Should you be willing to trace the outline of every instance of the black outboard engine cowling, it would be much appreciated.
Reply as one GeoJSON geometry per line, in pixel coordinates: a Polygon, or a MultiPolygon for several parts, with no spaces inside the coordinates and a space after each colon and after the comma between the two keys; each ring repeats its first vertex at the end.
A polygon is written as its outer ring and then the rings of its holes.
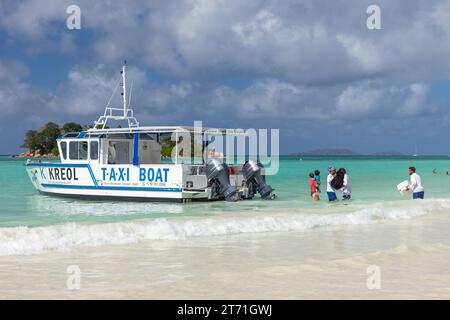
{"type": "Polygon", "coordinates": [[[265,177],[260,170],[264,168],[260,162],[256,162],[252,160],[247,160],[243,166],[242,171],[244,178],[246,181],[249,192],[251,198],[254,194],[256,189],[260,194],[263,199],[268,200],[272,200],[277,196],[272,192],[274,191],[272,187],[266,183],[265,177]]]}
{"type": "Polygon", "coordinates": [[[206,167],[206,174],[208,182],[208,186],[212,187],[212,194],[213,198],[217,198],[222,196],[228,201],[237,201],[237,197],[238,195],[236,187],[230,184],[229,171],[228,166],[216,159],[211,159],[208,163],[206,167]]]}

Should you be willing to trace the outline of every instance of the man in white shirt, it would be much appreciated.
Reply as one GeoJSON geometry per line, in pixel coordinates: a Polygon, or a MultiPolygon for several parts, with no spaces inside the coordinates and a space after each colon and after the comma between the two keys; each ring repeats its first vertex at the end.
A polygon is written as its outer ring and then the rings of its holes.
{"type": "Polygon", "coordinates": [[[338,200],[334,189],[332,188],[331,183],[331,182],[336,175],[336,169],[333,167],[328,167],[328,171],[329,173],[327,177],[327,192],[328,198],[330,202],[338,200]]]}
{"type": "Polygon", "coordinates": [[[421,178],[416,172],[416,171],[415,167],[409,167],[410,182],[406,190],[411,190],[413,194],[413,199],[424,199],[424,188],[422,185],[421,178]]]}

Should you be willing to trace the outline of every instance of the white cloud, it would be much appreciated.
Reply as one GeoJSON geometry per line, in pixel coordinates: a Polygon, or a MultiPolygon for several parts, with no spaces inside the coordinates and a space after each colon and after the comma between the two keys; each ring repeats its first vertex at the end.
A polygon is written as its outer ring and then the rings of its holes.
{"type": "Polygon", "coordinates": [[[437,3],[432,7],[432,9],[428,14],[430,23],[436,25],[444,34],[449,35],[450,33],[450,2],[448,1],[445,1],[437,3]]]}
{"type": "MultiPolygon", "coordinates": [[[[450,55],[450,44],[443,37],[449,29],[447,15],[448,1],[441,0],[432,6],[424,4],[423,0],[399,1],[383,1],[379,3],[382,10],[382,30],[368,30],[365,26],[367,5],[362,2],[353,4],[323,1],[266,1],[260,0],[238,1],[185,0],[174,2],[148,1],[120,2],[79,0],[82,13],[82,31],[92,34],[97,60],[103,63],[113,63],[124,58],[143,60],[149,67],[167,71],[177,77],[188,78],[194,82],[199,75],[205,78],[216,80],[230,74],[241,73],[260,78],[275,78],[304,85],[344,81],[349,79],[362,80],[381,76],[413,81],[448,75],[450,67],[441,67],[439,58],[450,55]]],[[[53,42],[66,51],[76,45],[65,27],[67,1],[45,0],[28,0],[20,2],[10,1],[4,3],[0,26],[10,35],[23,37],[24,41],[38,39],[50,47],[53,42]]],[[[36,47],[33,40],[30,47],[36,47]]]]}
{"type": "Polygon", "coordinates": [[[257,81],[244,90],[236,90],[224,86],[214,89],[211,94],[210,104],[213,108],[212,114],[220,109],[233,110],[235,117],[254,119],[262,118],[274,121],[280,120],[285,121],[308,121],[313,120],[321,122],[349,123],[369,118],[386,119],[401,119],[410,118],[419,114],[426,110],[433,113],[437,111],[437,106],[427,110],[426,99],[428,95],[428,87],[421,83],[414,83],[400,86],[395,84],[386,85],[378,81],[364,81],[349,85],[319,88],[300,86],[290,83],[280,82],[273,79],[267,79],[262,81],[257,81]]]}
{"type": "Polygon", "coordinates": [[[45,90],[27,83],[27,68],[22,64],[0,64],[0,97],[4,103],[0,110],[3,119],[10,119],[25,112],[36,123],[52,117],[82,122],[93,121],[103,110],[119,75],[116,68],[125,57],[130,61],[129,78],[134,79],[133,104],[142,124],[185,123],[195,119],[228,124],[243,123],[285,126],[298,129],[312,124],[321,127],[335,125],[339,130],[365,124],[368,132],[394,127],[393,120],[399,128],[414,117],[445,116],[444,106],[431,104],[428,98],[433,81],[449,80],[450,64],[444,63],[450,54],[448,11],[450,7],[449,1],[440,0],[432,4],[422,0],[398,1],[379,0],[382,11],[382,30],[371,31],[366,28],[366,2],[356,2],[351,5],[344,1],[331,2],[323,0],[309,1],[224,0],[136,1],[131,2],[78,0],[82,13],[82,31],[70,32],[65,28],[66,8],[70,1],[42,0],[5,1],[0,2],[0,30],[11,51],[18,50],[25,55],[31,51],[34,57],[44,54],[51,58],[54,53],[76,57],[79,51],[79,65],[70,69],[65,80],[53,89],[45,90]],[[5,78],[5,73],[16,74],[11,78],[5,78]],[[370,123],[369,119],[376,119],[376,126],[370,123]]]}
{"type": "Polygon", "coordinates": [[[41,1],[37,0],[19,1],[9,1],[5,0],[2,4],[0,13],[1,19],[0,25],[8,31],[26,36],[30,38],[38,39],[42,39],[49,35],[54,34],[51,30],[51,23],[58,20],[65,22],[66,14],[65,15],[68,1],[51,0],[41,1]]]}
{"type": "Polygon", "coordinates": [[[338,34],[336,38],[340,44],[341,43],[346,50],[349,55],[356,60],[356,61],[364,71],[371,72],[379,72],[383,64],[381,59],[383,55],[379,51],[380,48],[374,43],[369,40],[362,40],[350,35],[346,35],[338,34]]]}
{"type": "Polygon", "coordinates": [[[428,92],[427,86],[421,83],[414,83],[409,86],[406,95],[406,100],[399,110],[400,114],[409,116],[413,116],[418,114],[426,108],[426,100],[428,92]]]}
{"type": "MultiPolygon", "coordinates": [[[[76,65],[69,73],[67,81],[58,92],[58,97],[52,102],[56,111],[73,116],[100,115],[103,111],[118,81],[118,75],[114,77],[106,72],[104,65],[99,65],[91,69],[83,69],[76,65]]],[[[121,107],[117,100],[114,107],[121,107]]],[[[121,91],[118,89],[117,95],[121,91]]]]}
{"type": "Polygon", "coordinates": [[[170,85],[170,91],[172,94],[177,96],[181,98],[186,98],[192,91],[192,85],[189,83],[182,83],[177,85],[175,84],[170,85]]]}
{"type": "Polygon", "coordinates": [[[3,29],[7,35],[11,37],[16,41],[28,45],[27,51],[32,52],[52,52],[57,51],[65,53],[71,53],[75,47],[73,35],[68,33],[65,22],[67,18],[66,9],[73,1],[69,0],[29,0],[25,1],[3,0],[0,4],[0,30],[3,29]]]}
{"type": "Polygon", "coordinates": [[[35,117],[39,110],[43,113],[46,113],[47,102],[51,99],[52,95],[29,84],[24,79],[29,72],[27,67],[21,63],[14,60],[0,60],[0,115],[2,120],[8,120],[19,116],[23,119],[24,117],[29,118],[35,117]]]}
{"type": "Polygon", "coordinates": [[[375,108],[379,106],[382,100],[383,96],[383,92],[379,89],[370,87],[366,83],[361,85],[349,86],[341,93],[337,99],[337,105],[336,110],[337,114],[341,117],[352,117],[352,118],[363,115],[367,115],[374,111],[375,108]]]}

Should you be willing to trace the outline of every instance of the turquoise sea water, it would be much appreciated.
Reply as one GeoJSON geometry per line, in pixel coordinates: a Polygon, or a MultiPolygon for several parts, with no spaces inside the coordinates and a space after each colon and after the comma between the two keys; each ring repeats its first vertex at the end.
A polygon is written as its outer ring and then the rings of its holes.
{"type": "Polygon", "coordinates": [[[254,200],[231,203],[219,201],[187,204],[169,203],[147,203],[75,200],[40,195],[33,187],[25,173],[24,160],[0,156],[0,254],[23,253],[76,245],[132,242],[144,239],[177,239],[192,236],[204,236],[253,232],[287,231],[314,228],[320,226],[346,224],[363,224],[384,219],[408,218],[440,210],[450,210],[450,176],[443,175],[450,167],[450,158],[444,157],[359,157],[283,157],[280,161],[280,169],[277,175],[267,177],[268,182],[276,191],[278,198],[273,201],[254,200]],[[330,203],[326,202],[325,185],[322,185],[322,199],[318,202],[312,202],[309,196],[308,173],[317,169],[321,171],[322,182],[326,180],[326,170],[329,165],[346,168],[351,180],[353,199],[349,202],[330,203]],[[395,188],[398,183],[408,179],[408,166],[415,166],[422,177],[427,201],[420,203],[411,201],[409,196],[402,197],[395,188]],[[433,169],[437,169],[437,175],[432,174],[433,169]]]}
{"type": "MultiPolygon", "coordinates": [[[[237,203],[219,202],[185,204],[163,203],[146,203],[74,200],[40,195],[36,192],[25,173],[24,160],[1,156],[0,161],[0,193],[1,197],[0,220],[0,227],[25,226],[40,226],[50,224],[85,221],[92,222],[107,222],[141,218],[176,216],[208,215],[223,211],[256,211],[260,209],[273,209],[312,207],[332,211],[334,204],[330,204],[326,201],[326,195],[323,191],[321,202],[315,203],[309,200],[308,173],[317,168],[321,171],[322,182],[326,180],[327,166],[345,167],[350,175],[353,192],[352,204],[377,202],[389,200],[406,201],[409,197],[401,197],[395,188],[398,183],[408,178],[407,168],[412,165],[416,167],[426,189],[426,198],[444,198],[450,196],[450,176],[444,176],[445,171],[450,170],[450,157],[390,157],[378,158],[361,156],[355,157],[283,157],[280,161],[280,169],[277,175],[267,177],[268,183],[272,185],[278,197],[275,201],[263,201],[259,199],[251,201],[241,201],[237,203]],[[437,169],[437,175],[432,174],[433,169],[437,169]]],[[[325,184],[321,190],[325,191],[325,184]]]]}

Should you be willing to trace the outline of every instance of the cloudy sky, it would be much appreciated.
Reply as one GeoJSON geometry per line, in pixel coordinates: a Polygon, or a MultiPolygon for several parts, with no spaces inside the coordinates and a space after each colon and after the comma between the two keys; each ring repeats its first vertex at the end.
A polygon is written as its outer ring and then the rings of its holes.
{"type": "Polygon", "coordinates": [[[129,74],[134,83],[132,103],[138,120],[144,125],[192,125],[194,120],[202,120],[206,127],[279,128],[282,154],[318,148],[349,148],[362,153],[395,150],[413,154],[416,144],[420,154],[450,154],[450,0],[333,1],[315,0],[192,0],[167,1],[0,0],[0,154],[18,152],[26,130],[39,128],[48,121],[63,123],[69,121],[91,124],[103,110],[116,83],[121,63],[126,58],[129,63],[129,74]],[[70,30],[66,28],[67,7],[73,3],[81,8],[81,30],[70,30]],[[366,7],[376,3],[381,9],[381,30],[368,30],[366,7]]]}

